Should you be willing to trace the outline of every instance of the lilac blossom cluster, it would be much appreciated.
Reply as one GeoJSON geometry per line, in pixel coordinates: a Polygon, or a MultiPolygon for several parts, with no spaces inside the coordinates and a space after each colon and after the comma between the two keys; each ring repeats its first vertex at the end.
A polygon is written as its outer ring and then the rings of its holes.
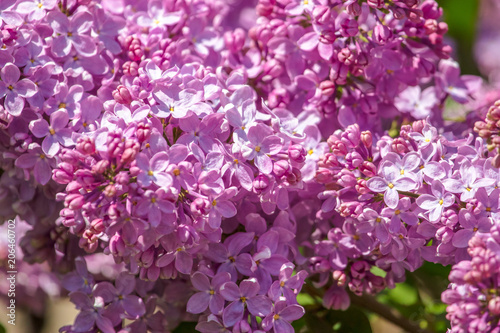
{"type": "Polygon", "coordinates": [[[460,262],[454,266],[450,275],[450,286],[442,295],[443,302],[449,304],[447,317],[452,324],[451,332],[500,332],[500,297],[499,293],[500,287],[500,228],[498,224],[488,232],[480,232],[469,241],[468,252],[471,258],[460,262]]]}
{"type": "MultiPolygon", "coordinates": [[[[230,66],[245,73],[256,90],[267,98],[270,107],[285,109],[300,115],[300,120],[318,117],[328,119],[321,124],[322,132],[327,136],[340,126],[344,127],[356,123],[363,129],[382,130],[396,117],[406,121],[425,118],[431,115],[433,123],[440,124],[442,119],[442,104],[448,95],[461,104],[467,102],[471,93],[477,90],[481,80],[472,76],[461,76],[457,63],[450,59],[451,47],[443,42],[443,36],[448,30],[447,23],[439,22],[442,12],[435,1],[401,0],[388,2],[375,0],[362,1],[318,0],[260,0],[257,9],[259,16],[256,25],[249,30],[251,44],[231,55],[228,59],[230,66]]],[[[241,40],[236,30],[229,40],[241,40]]]]}
{"type": "Polygon", "coordinates": [[[370,131],[360,131],[358,125],[351,125],[344,131],[337,131],[327,140],[331,150],[321,158],[315,180],[325,186],[319,197],[324,201],[318,217],[324,225],[310,243],[311,259],[314,263],[313,270],[321,274],[323,285],[334,282],[325,298],[330,295],[333,299],[325,302],[336,308],[346,308],[350,303],[344,287],[359,295],[364,292],[375,293],[404,280],[406,270],[412,271],[421,266],[423,260],[445,264],[453,264],[469,259],[467,248],[469,240],[477,233],[488,232],[492,226],[500,224],[499,214],[500,174],[491,162],[497,152],[489,152],[482,138],[476,138],[474,147],[470,146],[473,139],[472,133],[468,138],[455,140],[445,133],[441,134],[426,121],[415,121],[412,126],[403,124],[399,137],[382,136],[377,139],[370,131]],[[372,267],[383,269],[383,273],[374,274],[372,267]]]}
{"type": "Polygon", "coordinates": [[[442,13],[435,1],[262,0],[256,5],[257,21],[243,24],[248,4],[222,0],[106,1],[76,0],[5,0],[0,3],[0,146],[2,174],[0,180],[0,217],[19,216],[33,227],[20,242],[27,262],[48,262],[51,268],[64,276],[61,281],[80,313],[73,324],[60,329],[64,332],[167,332],[183,321],[198,321],[198,332],[294,332],[291,323],[305,314],[296,299],[309,275],[327,308],[346,309],[350,301],[346,288],[355,294],[373,294],[404,280],[406,270],[413,271],[425,260],[447,264],[469,259],[467,243],[477,232],[488,232],[497,219],[500,174],[490,160],[499,160],[481,138],[455,139],[451,133],[437,133],[442,121],[442,108],[447,97],[464,104],[477,89],[480,79],[461,75],[457,63],[450,59],[451,48],[442,42],[448,26],[438,21],[442,13]],[[109,271],[89,268],[97,254],[114,259],[109,271]],[[404,125],[396,138],[386,134],[396,116],[394,129],[417,119],[412,125],[404,125]]]}

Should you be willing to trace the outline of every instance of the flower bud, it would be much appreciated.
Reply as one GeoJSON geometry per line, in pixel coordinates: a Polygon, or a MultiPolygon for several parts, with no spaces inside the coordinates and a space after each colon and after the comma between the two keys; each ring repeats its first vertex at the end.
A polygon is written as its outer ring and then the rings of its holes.
{"type": "Polygon", "coordinates": [[[377,168],[374,163],[368,161],[364,161],[360,167],[359,168],[360,172],[364,174],[367,177],[373,177],[375,176],[377,172],[377,168]]]}
{"type": "Polygon", "coordinates": [[[288,150],[288,154],[291,160],[298,163],[303,163],[306,159],[307,153],[303,146],[298,144],[294,144],[290,146],[288,150]]]}
{"type": "Polygon", "coordinates": [[[95,146],[94,139],[88,136],[81,136],[81,137],[77,139],[76,148],[77,151],[85,155],[90,155],[95,153],[95,146]]]}
{"type": "Polygon", "coordinates": [[[372,147],[373,139],[372,133],[369,131],[362,131],[360,135],[361,141],[366,148],[370,148],[372,147]]]}
{"type": "Polygon", "coordinates": [[[269,180],[267,176],[263,174],[260,174],[254,179],[253,184],[253,188],[255,193],[259,194],[266,190],[268,188],[269,184],[269,180]]]}
{"type": "Polygon", "coordinates": [[[126,86],[120,85],[112,92],[112,95],[114,99],[117,103],[128,105],[133,101],[133,99],[129,91],[126,86]]]}
{"type": "Polygon", "coordinates": [[[323,96],[328,97],[334,94],[336,88],[335,83],[329,80],[325,80],[320,83],[319,87],[321,90],[323,96]]]}
{"type": "Polygon", "coordinates": [[[275,177],[280,178],[283,176],[288,172],[291,171],[291,168],[287,160],[280,160],[273,163],[273,173],[277,176],[275,177]]]}
{"type": "Polygon", "coordinates": [[[347,18],[342,21],[341,26],[341,32],[342,36],[347,37],[352,37],[357,35],[359,31],[358,24],[357,20],[347,18]]]}

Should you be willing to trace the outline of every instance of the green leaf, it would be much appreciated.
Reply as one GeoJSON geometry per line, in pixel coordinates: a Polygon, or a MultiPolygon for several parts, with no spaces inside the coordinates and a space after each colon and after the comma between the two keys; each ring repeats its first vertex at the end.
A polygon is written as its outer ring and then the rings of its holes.
{"type": "Polygon", "coordinates": [[[6,333],[6,330],[4,326],[0,323],[0,333],[6,333]]]}
{"type": "Polygon", "coordinates": [[[299,293],[297,296],[297,301],[300,305],[304,306],[316,304],[315,300],[314,299],[311,295],[303,293],[299,293]]]}
{"type": "Polygon", "coordinates": [[[409,306],[415,304],[418,300],[418,293],[416,289],[406,283],[396,284],[396,287],[393,289],[388,291],[388,295],[391,300],[402,305],[409,306]]]}

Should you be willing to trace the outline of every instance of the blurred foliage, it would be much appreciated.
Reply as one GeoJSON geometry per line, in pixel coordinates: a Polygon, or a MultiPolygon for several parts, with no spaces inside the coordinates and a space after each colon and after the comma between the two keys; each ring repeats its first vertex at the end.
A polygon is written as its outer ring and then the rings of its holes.
{"type": "Polygon", "coordinates": [[[469,74],[480,75],[475,62],[473,53],[476,30],[476,24],[480,0],[436,0],[443,9],[443,21],[447,23],[449,28],[449,35],[456,44],[456,55],[462,69],[462,74],[469,74]]]}

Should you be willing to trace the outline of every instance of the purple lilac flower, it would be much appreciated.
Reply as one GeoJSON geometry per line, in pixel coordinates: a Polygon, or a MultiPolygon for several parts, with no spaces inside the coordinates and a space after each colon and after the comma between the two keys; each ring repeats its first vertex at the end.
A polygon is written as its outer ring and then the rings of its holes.
{"type": "Polygon", "coordinates": [[[33,82],[28,79],[24,79],[20,80],[20,71],[18,67],[11,63],[7,63],[0,71],[0,98],[5,97],[4,104],[5,109],[13,116],[19,116],[24,108],[26,98],[32,97],[37,92],[37,88],[33,82]]]}
{"type": "Polygon", "coordinates": [[[419,196],[416,201],[419,206],[424,210],[429,212],[429,222],[436,222],[441,216],[443,212],[444,208],[449,207],[454,204],[455,200],[454,196],[450,193],[446,193],[445,188],[442,183],[438,180],[434,180],[431,186],[432,195],[424,194],[419,196]]]}
{"type": "Polygon", "coordinates": [[[233,282],[225,282],[220,288],[220,293],[227,301],[232,302],[223,310],[223,324],[229,327],[234,325],[243,318],[245,307],[253,315],[263,317],[271,313],[272,304],[270,299],[262,295],[257,295],[260,288],[259,284],[255,278],[242,280],[239,287],[233,282]]]}
{"type": "Polygon", "coordinates": [[[195,272],[191,278],[191,282],[196,289],[200,291],[192,296],[187,303],[187,311],[191,313],[200,313],[205,311],[209,307],[211,313],[216,314],[222,313],[224,306],[224,299],[220,294],[219,289],[225,282],[229,282],[231,278],[228,272],[223,272],[219,273],[213,277],[211,283],[207,276],[200,272],[195,272]]]}
{"type": "Polygon", "coordinates": [[[368,180],[367,187],[374,192],[384,192],[384,200],[388,207],[393,209],[397,207],[399,200],[399,196],[398,191],[409,191],[415,188],[417,184],[415,180],[407,177],[402,177],[399,169],[391,162],[386,162],[378,173],[383,177],[374,177],[368,180]]]}

